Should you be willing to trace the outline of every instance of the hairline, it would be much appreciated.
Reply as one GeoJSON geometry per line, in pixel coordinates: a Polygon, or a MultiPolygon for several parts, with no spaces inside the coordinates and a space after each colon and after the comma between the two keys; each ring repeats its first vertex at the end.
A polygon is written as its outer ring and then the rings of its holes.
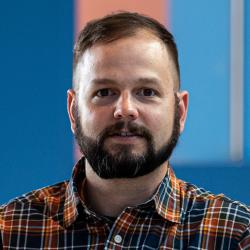
{"type": "Polygon", "coordinates": [[[78,57],[77,63],[73,65],[73,88],[75,92],[77,92],[79,84],[75,82],[77,81],[75,76],[77,68],[78,65],[81,59],[88,50],[96,46],[100,46],[110,44],[117,41],[131,37],[132,37],[136,36],[139,32],[143,32],[144,31],[151,35],[153,35],[155,38],[157,40],[164,46],[170,56],[170,60],[171,68],[173,68],[174,69],[172,74],[174,74],[173,78],[174,84],[173,90],[176,92],[180,90],[180,81],[177,66],[175,65],[173,53],[167,44],[158,36],[156,31],[147,27],[137,27],[129,34],[124,35],[118,38],[107,41],[105,40],[100,40],[95,42],[88,46],[82,51],[78,57]]]}

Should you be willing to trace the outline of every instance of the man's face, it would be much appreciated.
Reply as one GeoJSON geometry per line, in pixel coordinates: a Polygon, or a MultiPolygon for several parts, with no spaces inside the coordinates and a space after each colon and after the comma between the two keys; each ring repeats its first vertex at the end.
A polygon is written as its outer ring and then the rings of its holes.
{"type": "Polygon", "coordinates": [[[134,36],[117,40],[108,44],[101,44],[95,45],[84,53],[77,66],[75,73],[75,77],[78,87],[76,96],[72,91],[69,95],[68,104],[72,128],[82,152],[95,172],[103,178],[129,178],[144,175],[152,171],[167,160],[176,144],[183,125],[180,121],[183,117],[183,109],[179,109],[179,101],[182,101],[182,95],[174,93],[174,82],[176,78],[176,72],[170,55],[160,40],[150,33],[145,31],[139,32],[134,36]]]}

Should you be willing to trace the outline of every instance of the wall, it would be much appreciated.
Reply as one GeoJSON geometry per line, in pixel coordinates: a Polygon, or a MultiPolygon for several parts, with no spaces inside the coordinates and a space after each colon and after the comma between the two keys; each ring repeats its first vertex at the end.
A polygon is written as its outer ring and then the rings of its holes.
{"type": "Polygon", "coordinates": [[[0,79],[1,92],[0,99],[1,126],[0,133],[0,163],[1,175],[0,188],[1,192],[0,203],[5,202],[11,198],[34,189],[60,181],[70,175],[73,161],[72,138],[66,112],[66,91],[71,85],[71,70],[73,35],[73,7],[71,1],[49,0],[38,1],[26,0],[24,1],[2,1],[0,9],[0,66],[1,70],[0,79]]]}

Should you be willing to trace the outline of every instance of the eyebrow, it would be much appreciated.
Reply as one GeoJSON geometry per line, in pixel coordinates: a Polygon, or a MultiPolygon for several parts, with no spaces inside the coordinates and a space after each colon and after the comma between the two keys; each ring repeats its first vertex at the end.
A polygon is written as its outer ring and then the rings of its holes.
{"type": "MultiPolygon", "coordinates": [[[[160,80],[158,78],[154,77],[141,77],[137,79],[136,79],[135,83],[139,85],[140,84],[151,84],[158,85],[160,84],[160,80]]],[[[113,79],[107,78],[97,78],[92,80],[92,83],[98,85],[105,84],[103,85],[108,84],[117,84],[117,81],[113,79]]]]}
{"type": "Polygon", "coordinates": [[[92,83],[97,85],[102,84],[115,84],[116,82],[117,81],[107,78],[98,78],[94,79],[91,81],[92,83]]]}
{"type": "Polygon", "coordinates": [[[160,84],[160,80],[158,78],[154,77],[141,77],[143,78],[139,78],[136,82],[138,82],[140,84],[151,84],[158,85],[160,84]]]}

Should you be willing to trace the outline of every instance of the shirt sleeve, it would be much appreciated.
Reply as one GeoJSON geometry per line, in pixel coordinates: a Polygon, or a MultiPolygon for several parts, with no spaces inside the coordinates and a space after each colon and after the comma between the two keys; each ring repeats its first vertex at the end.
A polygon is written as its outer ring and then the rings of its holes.
{"type": "Polygon", "coordinates": [[[250,248],[250,226],[249,224],[245,232],[244,233],[242,238],[238,245],[238,248],[236,249],[241,250],[249,250],[250,248]]]}
{"type": "Polygon", "coordinates": [[[0,250],[4,249],[3,248],[2,241],[1,231],[0,233],[0,250]]]}
{"type": "Polygon", "coordinates": [[[3,248],[2,239],[2,230],[3,232],[2,227],[3,222],[2,219],[2,206],[0,206],[0,250],[4,249],[3,248]]]}

